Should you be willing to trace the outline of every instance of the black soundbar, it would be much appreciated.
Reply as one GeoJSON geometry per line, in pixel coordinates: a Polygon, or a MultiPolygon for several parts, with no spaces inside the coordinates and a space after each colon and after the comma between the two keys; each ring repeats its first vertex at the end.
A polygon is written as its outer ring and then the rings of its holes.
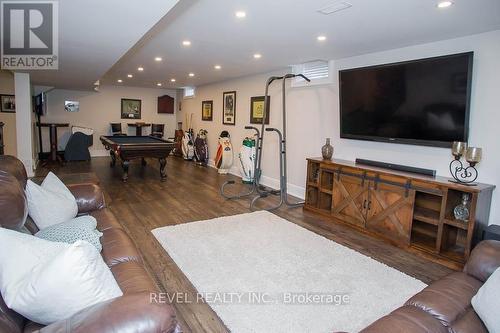
{"type": "Polygon", "coordinates": [[[427,169],[421,168],[402,165],[384,162],[370,160],[362,159],[357,158],[355,161],[357,165],[358,164],[366,165],[371,166],[383,168],[399,171],[409,172],[412,173],[435,177],[436,175],[436,170],[427,169]]]}

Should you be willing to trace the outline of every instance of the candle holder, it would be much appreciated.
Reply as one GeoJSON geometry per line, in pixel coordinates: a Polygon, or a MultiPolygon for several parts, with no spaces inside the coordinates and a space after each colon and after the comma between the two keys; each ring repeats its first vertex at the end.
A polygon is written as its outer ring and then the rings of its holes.
{"type": "Polygon", "coordinates": [[[478,172],[475,166],[481,161],[482,155],[482,149],[475,147],[468,147],[466,142],[454,142],[452,146],[452,154],[454,157],[449,166],[450,172],[454,180],[449,181],[469,186],[475,186],[478,184],[474,183],[478,176],[478,172]],[[464,155],[469,166],[465,166],[461,159],[464,155]]]}

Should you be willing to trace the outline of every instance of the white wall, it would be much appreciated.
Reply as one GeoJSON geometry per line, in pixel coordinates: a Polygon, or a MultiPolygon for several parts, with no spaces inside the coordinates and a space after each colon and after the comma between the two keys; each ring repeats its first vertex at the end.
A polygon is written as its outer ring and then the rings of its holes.
{"type": "MultiPolygon", "coordinates": [[[[164,123],[166,131],[165,137],[172,137],[176,126],[176,114],[157,114],[157,97],[167,95],[176,98],[176,90],[138,88],[134,87],[100,86],[99,92],[79,91],[56,89],[47,92],[47,114],[41,118],[41,122],[66,122],[73,126],[80,126],[93,128],[95,132],[94,137],[94,145],[90,148],[91,156],[97,156],[108,155],[98,137],[110,134],[110,122],[122,122],[122,131],[127,131],[131,135],[135,135],[135,128],[128,129],[127,123],[141,121],[149,123],[164,123]],[[121,98],[142,99],[142,109],[141,119],[121,119],[121,98]],[[71,113],[64,110],[64,101],[80,101],[80,111],[71,113]]],[[[60,149],[64,148],[70,135],[70,128],[58,128],[58,142],[60,149]]],[[[49,151],[49,137],[48,130],[44,129],[42,133],[44,152],[49,151]]],[[[143,129],[143,133],[149,133],[151,127],[143,129]]]]}
{"type": "Polygon", "coordinates": [[[17,158],[22,161],[26,169],[28,177],[34,176],[34,168],[35,170],[37,160],[35,152],[35,147],[33,139],[34,125],[34,115],[32,111],[32,99],[30,77],[29,73],[14,72],[14,77],[16,105],[16,127],[17,149],[17,158]]]}
{"type": "MultiPolygon", "coordinates": [[[[469,141],[471,145],[483,147],[484,160],[479,164],[479,181],[494,184],[500,184],[500,175],[498,171],[500,166],[498,124],[500,120],[498,109],[498,95],[500,83],[500,30],[487,33],[348,58],[335,60],[334,85],[327,85],[288,89],[287,97],[289,185],[290,193],[304,197],[306,166],[305,157],[320,156],[320,150],[326,137],[331,137],[335,149],[334,158],[353,160],[357,157],[410,165],[427,168],[436,169],[439,175],[448,176],[448,166],[451,156],[449,149],[359,141],[340,139],[338,87],[338,70],[342,69],[437,56],[474,50],[474,64],[471,103],[470,134],[469,141]]],[[[211,158],[215,155],[219,132],[225,129],[230,132],[234,148],[236,154],[241,146],[242,139],[253,132],[244,130],[244,126],[249,123],[250,96],[263,95],[265,81],[271,73],[197,87],[196,98],[182,101],[182,111],[178,115],[178,120],[184,120],[185,113],[194,113],[194,126],[196,130],[203,128],[207,129],[211,158]],[[222,126],[222,92],[231,90],[237,90],[236,117],[236,126],[222,126]],[[214,120],[210,122],[201,121],[201,104],[202,100],[214,100],[214,120]]],[[[274,134],[268,134],[265,141],[263,162],[264,182],[268,184],[276,184],[279,172],[278,157],[278,143],[274,134]]],[[[271,126],[281,127],[281,85],[274,85],[270,91],[271,101],[271,126]]],[[[500,197],[495,190],[490,223],[500,224],[500,197]]]]}
{"type": "MultiPolygon", "coordinates": [[[[16,125],[16,117],[15,113],[10,113],[0,112],[0,122],[4,123],[3,133],[4,135],[4,153],[7,155],[11,155],[16,156],[17,152],[16,125]]],[[[0,70],[0,94],[10,95],[14,95],[14,78],[12,73],[4,70],[0,70]]]]}

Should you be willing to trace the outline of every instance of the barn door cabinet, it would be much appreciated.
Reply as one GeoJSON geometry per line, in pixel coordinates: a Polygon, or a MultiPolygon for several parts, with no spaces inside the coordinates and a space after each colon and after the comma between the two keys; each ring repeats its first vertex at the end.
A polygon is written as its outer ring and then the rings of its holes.
{"type": "Polygon", "coordinates": [[[339,222],[347,224],[359,230],[385,239],[397,245],[452,267],[460,268],[467,259],[474,244],[481,239],[482,231],[487,227],[492,193],[496,186],[485,184],[474,186],[466,186],[450,182],[448,178],[440,177],[428,177],[414,174],[358,165],[352,162],[340,160],[327,161],[317,158],[308,159],[306,189],[306,197],[304,209],[319,213],[330,218],[332,222],[339,222]],[[470,218],[466,221],[454,219],[453,209],[459,204],[464,193],[468,194],[471,199],[469,204],[470,218]]]}

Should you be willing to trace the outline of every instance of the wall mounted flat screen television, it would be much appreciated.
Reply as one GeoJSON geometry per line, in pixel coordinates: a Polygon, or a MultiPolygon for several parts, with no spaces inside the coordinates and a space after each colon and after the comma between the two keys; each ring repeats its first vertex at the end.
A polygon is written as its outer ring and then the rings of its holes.
{"type": "Polygon", "coordinates": [[[473,59],[473,52],[465,53],[383,65],[343,70],[339,72],[340,92],[340,116],[341,138],[443,147],[450,147],[453,141],[467,141],[468,135],[469,110],[473,59]]]}

